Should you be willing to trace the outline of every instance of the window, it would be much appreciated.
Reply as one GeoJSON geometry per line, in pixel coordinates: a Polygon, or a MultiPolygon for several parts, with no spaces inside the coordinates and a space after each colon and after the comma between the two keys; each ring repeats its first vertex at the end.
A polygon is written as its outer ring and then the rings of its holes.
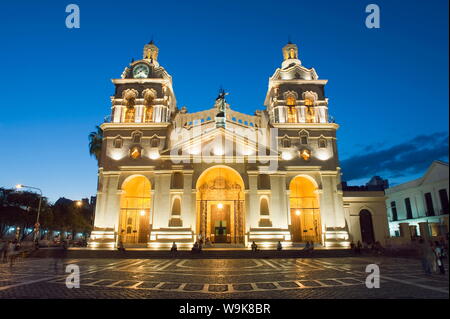
{"type": "Polygon", "coordinates": [[[309,144],[308,143],[308,134],[304,131],[303,130],[300,134],[300,144],[305,145],[309,144]]]}
{"type": "Polygon", "coordinates": [[[413,219],[412,210],[411,205],[410,198],[406,198],[405,200],[406,214],[406,218],[409,219],[413,219]]]}
{"type": "Polygon", "coordinates": [[[138,132],[136,132],[132,134],[132,142],[135,143],[141,143],[142,133],[138,132]]]}
{"type": "Polygon", "coordinates": [[[126,109],[125,118],[125,122],[128,123],[133,123],[135,120],[135,108],[133,107],[127,107],[126,109]]]}
{"type": "Polygon", "coordinates": [[[441,205],[441,214],[448,214],[449,212],[449,201],[446,189],[441,189],[440,191],[439,189],[439,194],[441,205]]]}
{"type": "Polygon", "coordinates": [[[174,172],[172,175],[171,184],[171,188],[174,189],[183,189],[184,184],[183,181],[183,173],[179,172],[174,172]]]}
{"type": "Polygon", "coordinates": [[[181,213],[181,204],[180,197],[179,199],[178,197],[174,199],[172,206],[172,215],[180,215],[181,213]]]}
{"type": "Polygon", "coordinates": [[[396,202],[394,201],[393,201],[390,203],[392,215],[392,221],[397,221],[398,219],[398,215],[396,206],[396,202]]]}
{"type": "Polygon", "coordinates": [[[160,138],[155,137],[153,139],[152,137],[151,143],[151,147],[159,147],[160,140],[158,139],[160,138]]]}
{"type": "Polygon", "coordinates": [[[153,121],[153,106],[146,106],[145,111],[145,122],[148,123],[153,121]]]}
{"type": "Polygon", "coordinates": [[[322,138],[320,138],[318,142],[318,147],[321,148],[325,148],[327,147],[327,143],[326,139],[322,138]]]}
{"type": "Polygon", "coordinates": [[[309,123],[314,123],[315,121],[315,115],[314,102],[312,99],[306,98],[304,103],[307,109],[306,110],[306,122],[309,123]]]}
{"type": "Polygon", "coordinates": [[[285,148],[290,148],[291,146],[291,142],[289,138],[288,137],[284,137],[282,141],[282,147],[285,148]]]}
{"type": "Polygon", "coordinates": [[[270,180],[270,176],[267,174],[260,174],[259,176],[258,174],[257,186],[259,190],[267,190],[271,188],[270,180]]]}
{"type": "Polygon", "coordinates": [[[426,215],[429,216],[434,216],[435,214],[433,204],[431,193],[426,193],[425,196],[426,208],[427,210],[426,215]]]}
{"type": "Polygon", "coordinates": [[[260,215],[267,215],[271,214],[269,212],[268,200],[266,198],[262,198],[260,204],[260,215]]]}
{"type": "Polygon", "coordinates": [[[113,146],[115,148],[121,148],[123,145],[123,141],[121,137],[118,137],[114,139],[113,146]]]}

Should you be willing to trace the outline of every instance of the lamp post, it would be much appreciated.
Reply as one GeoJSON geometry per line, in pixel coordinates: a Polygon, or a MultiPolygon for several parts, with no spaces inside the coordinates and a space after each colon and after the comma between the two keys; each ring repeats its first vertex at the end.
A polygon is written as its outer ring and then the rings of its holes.
{"type": "Polygon", "coordinates": [[[43,194],[41,189],[36,187],[28,186],[20,184],[18,184],[17,186],[16,184],[16,189],[20,189],[24,188],[33,189],[39,191],[40,196],[39,199],[39,203],[38,208],[36,221],[35,225],[34,240],[35,242],[37,239],[37,235],[39,231],[39,225],[40,227],[39,220],[41,207],[42,197],[43,194]]]}

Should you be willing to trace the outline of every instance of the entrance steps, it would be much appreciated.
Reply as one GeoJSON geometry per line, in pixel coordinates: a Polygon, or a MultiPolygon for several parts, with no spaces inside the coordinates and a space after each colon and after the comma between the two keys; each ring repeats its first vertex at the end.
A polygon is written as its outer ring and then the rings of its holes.
{"type": "Polygon", "coordinates": [[[300,249],[289,249],[278,251],[271,249],[264,250],[264,249],[254,252],[247,248],[207,248],[199,253],[193,253],[189,250],[179,250],[176,254],[172,253],[168,250],[136,249],[128,249],[123,252],[113,249],[70,248],[66,250],[46,248],[42,248],[31,253],[30,257],[37,258],[71,258],[75,259],[92,258],[108,258],[113,259],[117,258],[142,259],[235,259],[272,258],[334,258],[355,256],[350,249],[316,249],[312,252],[307,252],[300,249]]]}

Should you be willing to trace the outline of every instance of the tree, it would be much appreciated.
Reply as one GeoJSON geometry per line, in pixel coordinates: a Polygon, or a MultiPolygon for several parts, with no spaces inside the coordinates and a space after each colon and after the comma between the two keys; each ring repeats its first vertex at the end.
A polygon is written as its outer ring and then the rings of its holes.
{"type": "Polygon", "coordinates": [[[96,125],[96,131],[91,132],[89,135],[89,152],[91,156],[95,156],[95,157],[99,162],[101,155],[102,146],[103,138],[103,131],[100,126],[96,125]]]}

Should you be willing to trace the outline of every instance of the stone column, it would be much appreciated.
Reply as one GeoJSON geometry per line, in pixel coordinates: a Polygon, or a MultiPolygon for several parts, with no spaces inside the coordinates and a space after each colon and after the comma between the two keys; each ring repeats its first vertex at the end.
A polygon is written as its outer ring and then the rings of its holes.
{"type": "Polygon", "coordinates": [[[430,239],[431,236],[430,235],[429,225],[428,222],[420,222],[419,225],[420,236],[424,239],[426,240],[430,239]]]}
{"type": "Polygon", "coordinates": [[[171,172],[161,172],[155,171],[155,192],[154,218],[154,224],[153,228],[156,229],[168,227],[168,223],[170,218],[170,202],[168,199],[170,192],[170,188],[171,172]]]}
{"type": "Polygon", "coordinates": [[[409,223],[399,223],[400,236],[407,239],[411,239],[411,234],[409,226],[409,223]]]}
{"type": "Polygon", "coordinates": [[[246,216],[246,223],[248,226],[248,228],[253,228],[258,227],[259,215],[259,202],[257,194],[257,173],[252,172],[248,174],[249,182],[249,189],[245,197],[247,204],[248,210],[246,216]]]}
{"type": "Polygon", "coordinates": [[[283,174],[274,174],[270,175],[271,187],[270,214],[273,227],[278,228],[288,228],[288,215],[286,203],[286,176],[283,174]]]}
{"type": "Polygon", "coordinates": [[[195,220],[196,214],[195,210],[196,209],[192,210],[193,205],[192,204],[193,199],[195,203],[195,197],[192,193],[192,172],[183,172],[184,183],[183,186],[182,204],[181,211],[181,217],[183,221],[183,227],[189,227],[195,231],[195,220]]]}

